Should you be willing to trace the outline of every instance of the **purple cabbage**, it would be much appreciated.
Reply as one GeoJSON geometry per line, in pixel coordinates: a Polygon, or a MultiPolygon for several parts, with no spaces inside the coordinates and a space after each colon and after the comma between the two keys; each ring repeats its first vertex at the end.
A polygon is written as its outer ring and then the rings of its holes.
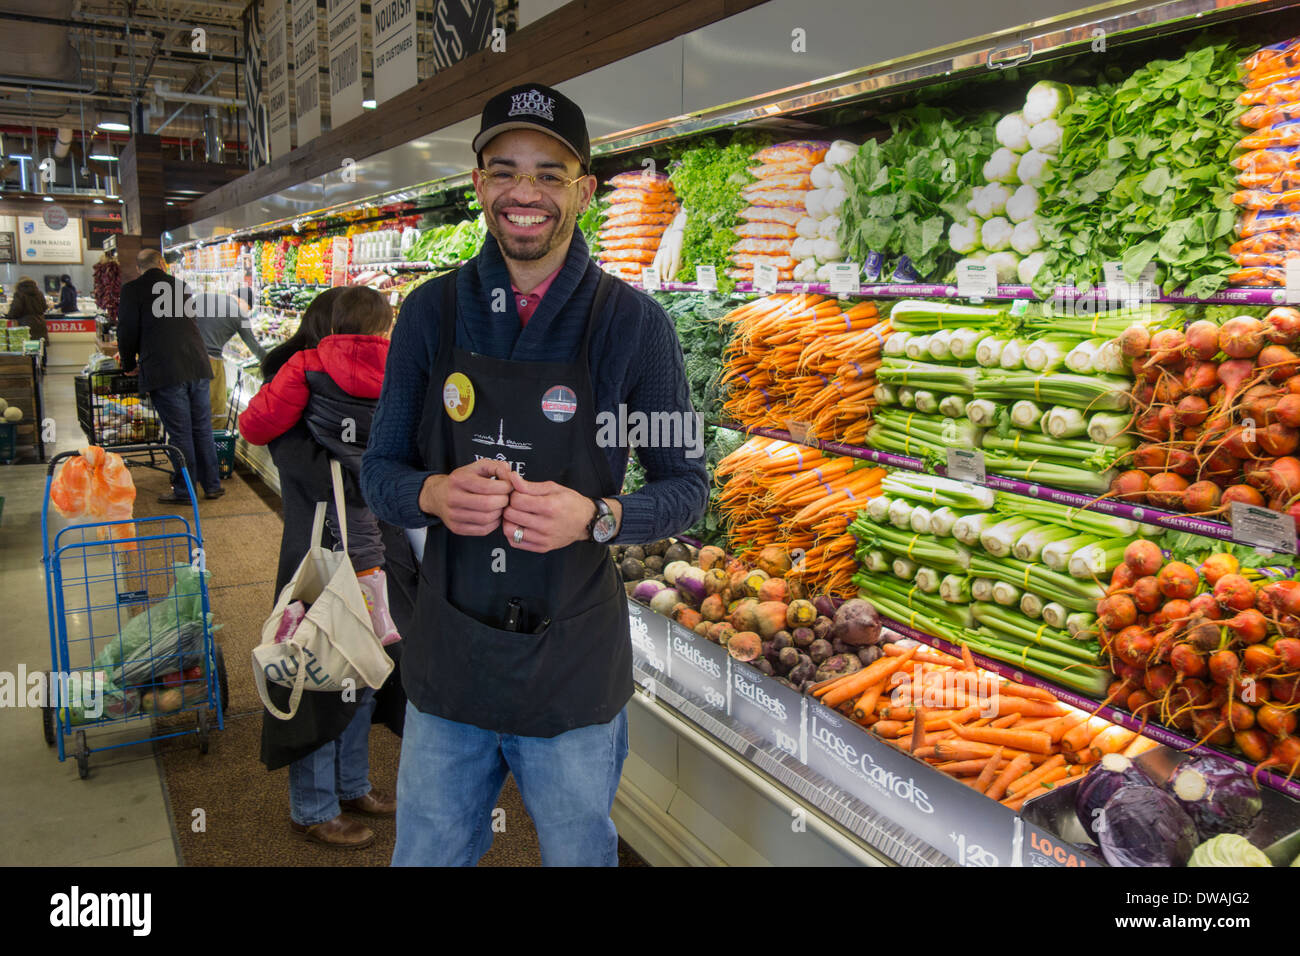
{"type": "Polygon", "coordinates": [[[1180,867],[1187,863],[1199,841],[1196,826],[1177,800],[1156,786],[1128,785],[1117,790],[1105,804],[1097,820],[1097,837],[1105,860],[1112,866],[1137,867],[1180,867]]]}
{"type": "Polygon", "coordinates": [[[1076,815],[1094,841],[1098,842],[1097,825],[1102,809],[1110,798],[1120,789],[1129,786],[1152,786],[1153,782],[1133,761],[1119,753],[1112,753],[1104,756],[1098,764],[1083,779],[1076,792],[1076,815]]]}
{"type": "Polygon", "coordinates": [[[1252,778],[1221,758],[1204,755],[1195,757],[1180,764],[1165,784],[1165,789],[1173,796],[1192,819],[1203,839],[1224,833],[1243,834],[1253,826],[1263,808],[1263,800],[1252,778]]]}

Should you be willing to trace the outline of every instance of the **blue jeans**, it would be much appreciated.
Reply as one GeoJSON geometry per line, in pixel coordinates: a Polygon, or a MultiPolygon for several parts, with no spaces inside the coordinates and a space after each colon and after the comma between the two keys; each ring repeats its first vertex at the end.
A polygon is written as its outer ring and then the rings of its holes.
{"type": "Polygon", "coordinates": [[[338,739],[325,744],[309,755],[289,765],[291,817],[297,824],[309,826],[333,819],[341,814],[340,801],[360,798],[370,792],[368,746],[372,715],[375,708],[374,690],[365,686],[358,695],[359,706],[353,718],[338,739]]]}
{"type": "MultiPolygon", "coordinates": [[[[217,460],[217,455],[212,433],[209,387],[207,380],[196,380],[151,390],[149,396],[167,434],[169,443],[179,448],[182,452],[193,483],[209,492],[215,492],[221,488],[217,460]]],[[[186,494],[184,478],[179,472],[174,472],[172,479],[173,491],[178,494],[186,494]]]]}
{"type": "Polygon", "coordinates": [[[472,866],[490,848],[494,833],[519,824],[493,812],[508,770],[513,775],[528,813],[535,825],[544,866],[617,866],[617,830],[609,817],[628,750],[627,709],[607,724],[586,726],[549,738],[503,735],[424,713],[408,702],[398,780],[397,833],[393,866],[472,866]]]}

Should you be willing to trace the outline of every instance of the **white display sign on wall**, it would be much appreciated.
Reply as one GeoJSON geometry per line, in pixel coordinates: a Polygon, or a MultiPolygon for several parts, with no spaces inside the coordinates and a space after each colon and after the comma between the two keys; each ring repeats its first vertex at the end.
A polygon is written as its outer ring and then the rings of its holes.
{"type": "Polygon", "coordinates": [[[16,216],[19,259],[22,264],[81,264],[83,259],[80,224],[70,224],[56,230],[46,225],[41,216],[16,216]]]}
{"type": "Polygon", "coordinates": [[[294,0],[291,7],[294,54],[295,112],[298,145],[302,146],[320,134],[320,123],[318,17],[315,0],[294,0]]]}
{"type": "Polygon", "coordinates": [[[414,0],[373,0],[371,4],[373,48],[373,71],[376,104],[381,104],[417,83],[416,18],[414,0]]]}
{"type": "Polygon", "coordinates": [[[287,18],[287,6],[285,0],[271,0],[266,39],[268,69],[267,74],[267,105],[269,120],[270,151],[272,160],[288,153],[292,148],[292,128],[289,106],[289,80],[287,46],[288,27],[287,18]]]}
{"type": "Polygon", "coordinates": [[[363,94],[361,71],[361,17],[360,0],[327,0],[327,14],[329,45],[330,108],[331,128],[336,129],[361,113],[363,94]]]}

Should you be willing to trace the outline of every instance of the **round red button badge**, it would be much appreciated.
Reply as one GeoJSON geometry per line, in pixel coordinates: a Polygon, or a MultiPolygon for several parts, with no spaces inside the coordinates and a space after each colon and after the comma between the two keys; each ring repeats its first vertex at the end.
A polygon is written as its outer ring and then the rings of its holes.
{"type": "Polygon", "coordinates": [[[545,392],[541,404],[542,412],[548,420],[559,423],[570,420],[576,412],[577,408],[576,394],[573,390],[565,386],[556,386],[550,388],[545,392]]]}

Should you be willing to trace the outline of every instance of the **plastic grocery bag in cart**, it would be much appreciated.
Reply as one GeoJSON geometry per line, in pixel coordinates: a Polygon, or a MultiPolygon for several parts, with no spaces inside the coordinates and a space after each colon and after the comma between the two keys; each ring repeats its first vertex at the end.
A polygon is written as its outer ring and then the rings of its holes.
{"type": "Polygon", "coordinates": [[[129,687],[152,683],[165,674],[200,666],[205,663],[205,625],[214,631],[219,628],[212,623],[211,611],[204,620],[201,577],[210,573],[201,572],[192,566],[178,563],[174,565],[175,579],[166,596],[129,620],[119,633],[117,640],[110,640],[95,657],[94,668],[105,672],[110,689],[124,690],[129,687]]]}
{"type": "MultiPolygon", "coordinates": [[[[64,518],[82,522],[111,522],[128,521],[132,518],[136,489],[123,459],[117,453],[107,452],[100,446],[90,445],[80,451],[79,455],[67,459],[54,477],[50,490],[50,498],[56,509],[64,518]]],[[[136,528],[132,522],[97,528],[100,539],[128,539],[136,537],[136,528]]],[[[123,550],[136,550],[137,545],[130,541],[119,546],[123,550]]]]}
{"type": "Polygon", "coordinates": [[[395,666],[375,632],[353,567],[347,553],[347,532],[340,464],[331,459],[332,480],[342,551],[327,550],[319,546],[326,516],[326,502],[317,503],[310,549],[280,595],[262,630],[262,643],[252,651],[254,677],[261,698],[269,713],[284,721],[295,716],[305,689],[336,692],[364,684],[378,690],[395,666]],[[277,708],[268,696],[267,681],[292,688],[287,712],[277,708]],[[282,625],[292,629],[288,634],[280,633],[282,625]]]}

